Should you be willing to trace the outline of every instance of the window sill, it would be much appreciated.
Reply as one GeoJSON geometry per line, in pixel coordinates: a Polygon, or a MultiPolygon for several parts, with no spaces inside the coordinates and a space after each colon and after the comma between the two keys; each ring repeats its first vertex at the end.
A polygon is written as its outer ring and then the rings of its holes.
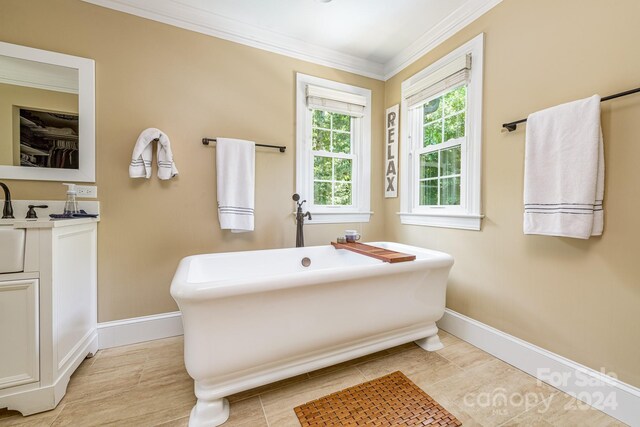
{"type": "Polygon", "coordinates": [[[398,215],[400,216],[401,224],[427,226],[462,229],[479,231],[481,227],[481,222],[484,215],[470,214],[431,214],[419,213],[399,212],[398,215]]]}
{"type": "MultiPolygon", "coordinates": [[[[370,217],[374,212],[349,212],[351,213],[343,212],[311,212],[311,213],[313,219],[311,220],[305,219],[305,225],[340,223],[365,223],[370,221],[370,217]]],[[[295,213],[293,213],[293,214],[295,218],[295,213]]]]}

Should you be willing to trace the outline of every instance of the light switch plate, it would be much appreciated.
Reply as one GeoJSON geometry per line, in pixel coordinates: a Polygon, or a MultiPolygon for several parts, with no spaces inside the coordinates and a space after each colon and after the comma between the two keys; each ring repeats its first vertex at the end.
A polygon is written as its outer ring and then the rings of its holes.
{"type": "Polygon", "coordinates": [[[76,194],[78,198],[97,198],[97,186],[90,186],[76,185],[76,194]]]}

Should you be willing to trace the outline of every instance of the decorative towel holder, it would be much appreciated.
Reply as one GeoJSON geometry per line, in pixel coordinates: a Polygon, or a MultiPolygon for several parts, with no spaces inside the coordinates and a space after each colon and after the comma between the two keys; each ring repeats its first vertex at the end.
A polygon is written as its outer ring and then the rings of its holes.
{"type": "MultiPolygon", "coordinates": [[[[286,150],[286,146],[280,146],[261,144],[255,144],[256,146],[261,147],[271,148],[278,149],[283,154],[286,150]]],[[[217,138],[203,138],[202,140],[202,144],[208,146],[210,142],[217,142],[217,138]]]]}

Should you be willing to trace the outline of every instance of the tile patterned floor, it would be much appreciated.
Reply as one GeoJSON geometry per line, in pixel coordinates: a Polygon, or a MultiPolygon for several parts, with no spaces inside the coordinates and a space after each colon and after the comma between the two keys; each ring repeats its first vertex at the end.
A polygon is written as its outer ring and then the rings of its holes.
{"type": "MultiPolygon", "coordinates": [[[[398,370],[423,389],[467,426],[620,426],[624,425],[603,413],[587,407],[552,387],[539,383],[532,377],[441,330],[440,335],[445,348],[437,352],[427,352],[411,343],[231,396],[231,415],[224,427],[300,427],[292,408],[298,405],[334,392],[398,370]]],[[[94,358],[85,360],[72,377],[66,395],[56,409],[24,418],[16,412],[0,409],[0,426],[97,426],[101,425],[187,427],[189,413],[195,402],[193,383],[183,367],[182,336],[100,351],[94,358]]]]}

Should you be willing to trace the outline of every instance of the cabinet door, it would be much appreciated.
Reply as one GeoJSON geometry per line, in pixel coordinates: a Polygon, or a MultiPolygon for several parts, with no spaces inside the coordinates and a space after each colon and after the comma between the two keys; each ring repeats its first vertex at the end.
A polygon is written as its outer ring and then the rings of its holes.
{"type": "MultiPolygon", "coordinates": [[[[78,357],[80,349],[85,346],[91,335],[96,333],[97,308],[96,291],[97,228],[95,224],[76,225],[54,229],[52,239],[53,248],[52,257],[53,315],[54,373],[56,377],[62,372],[78,357]]],[[[82,358],[87,355],[83,353],[82,358]]]]}
{"type": "Polygon", "coordinates": [[[39,381],[38,308],[38,279],[27,279],[25,280],[0,281],[0,389],[39,381]]]}

